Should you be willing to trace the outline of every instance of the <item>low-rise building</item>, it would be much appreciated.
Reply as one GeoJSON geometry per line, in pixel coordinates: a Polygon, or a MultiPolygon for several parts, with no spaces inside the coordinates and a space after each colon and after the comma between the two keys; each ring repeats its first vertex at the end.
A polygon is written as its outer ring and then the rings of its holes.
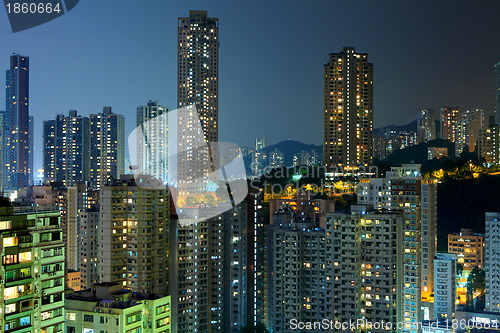
{"type": "Polygon", "coordinates": [[[448,235],[448,253],[454,253],[457,257],[457,262],[462,265],[464,270],[471,270],[476,267],[482,270],[483,264],[484,238],[482,234],[475,233],[470,229],[461,229],[460,233],[453,233],[448,235]]]}
{"type": "Polygon", "coordinates": [[[130,333],[171,333],[171,296],[158,297],[133,292],[127,289],[122,289],[121,283],[112,283],[104,282],[92,285],[91,289],[83,290],[66,296],[65,313],[67,333],[117,332],[130,333]]]}

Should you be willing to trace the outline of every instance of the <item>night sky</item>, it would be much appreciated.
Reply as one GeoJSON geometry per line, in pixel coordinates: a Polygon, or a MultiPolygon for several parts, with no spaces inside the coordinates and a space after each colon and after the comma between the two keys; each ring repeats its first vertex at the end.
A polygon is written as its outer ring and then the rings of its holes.
{"type": "Polygon", "coordinates": [[[42,166],[42,122],[74,108],[84,115],[101,112],[104,105],[112,106],[114,112],[126,115],[126,136],[135,127],[135,108],[151,99],[175,109],[177,72],[176,68],[177,17],[188,16],[190,10],[208,10],[209,17],[218,17],[220,21],[219,100],[219,139],[250,146],[256,137],[265,137],[270,145],[289,138],[307,143],[322,144],[322,72],[329,53],[338,52],[345,46],[355,46],[358,52],[366,52],[374,66],[374,115],[376,127],[392,124],[403,125],[416,118],[422,108],[439,108],[443,105],[458,106],[463,109],[478,107],[493,110],[493,65],[500,60],[500,1],[335,1],[327,0],[251,1],[127,0],[81,0],[77,7],[62,17],[39,27],[15,34],[11,32],[5,10],[0,8],[0,68],[8,69],[10,53],[16,52],[30,57],[30,93],[31,113],[35,118],[35,169],[42,166]]]}

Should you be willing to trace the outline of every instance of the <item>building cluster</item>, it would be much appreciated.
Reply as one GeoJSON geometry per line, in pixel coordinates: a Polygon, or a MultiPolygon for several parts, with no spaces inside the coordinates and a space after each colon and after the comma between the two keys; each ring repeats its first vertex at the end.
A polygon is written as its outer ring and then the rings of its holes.
{"type": "Polygon", "coordinates": [[[284,152],[277,148],[270,150],[265,150],[266,146],[266,138],[255,139],[255,147],[247,154],[251,154],[251,162],[249,174],[255,177],[259,177],[264,173],[280,167],[289,167],[312,166],[321,164],[320,158],[318,153],[315,149],[305,150],[293,154],[292,159],[292,165],[286,165],[284,152]]]}
{"type": "MultiPolygon", "coordinates": [[[[391,168],[383,178],[361,177],[356,190],[357,202],[346,211],[336,211],[335,200],[317,198],[309,191],[298,189],[295,199],[266,199],[262,189],[251,187],[243,202],[211,202],[206,196],[202,204],[186,204],[180,210],[174,196],[201,190],[187,180],[200,176],[210,181],[206,166],[217,169],[219,160],[208,154],[195,155],[200,129],[184,113],[174,120],[183,139],[175,147],[167,143],[170,110],[153,100],[137,108],[136,123],[140,140],[132,150],[138,156],[128,171],[125,167],[124,117],[105,107],[102,112],[83,117],[74,110],[44,122],[44,184],[32,185],[32,122],[28,106],[28,57],[13,55],[7,77],[7,110],[0,114],[1,172],[0,183],[6,195],[0,199],[0,332],[131,332],[135,333],[206,332],[238,333],[243,327],[263,324],[272,333],[295,332],[292,322],[315,323],[328,319],[337,323],[363,322],[356,332],[422,332],[422,321],[455,319],[460,305],[483,294],[468,295],[467,276],[477,269],[486,270],[485,304],[488,312],[500,313],[500,271],[497,257],[500,252],[500,213],[487,213],[485,236],[466,230],[448,236],[448,253],[437,252],[437,181],[423,177],[416,163],[391,168]],[[174,168],[178,182],[173,189],[165,184],[174,168]],[[168,156],[181,153],[174,166],[169,164],[168,156]],[[148,170],[140,178],[133,170],[148,170]],[[375,328],[372,323],[387,323],[375,328]]],[[[432,110],[424,110],[417,132],[388,131],[381,139],[373,136],[373,67],[366,54],[347,46],[339,53],[331,53],[324,69],[324,166],[339,172],[372,166],[375,149],[382,155],[390,151],[440,137],[456,143],[456,151],[484,151],[482,138],[489,129],[496,134],[496,125],[488,123],[482,110],[460,113],[457,108],[443,108],[437,120],[432,110]]],[[[219,23],[204,11],[191,11],[189,17],[178,18],[178,108],[196,106],[204,138],[210,145],[218,142],[218,71],[219,23]]],[[[259,175],[264,169],[285,166],[285,155],[278,148],[267,152],[265,139],[257,139],[252,154],[252,174],[259,175]]],[[[294,166],[319,164],[318,153],[304,150],[293,157],[294,166]]],[[[433,157],[449,153],[441,150],[431,151],[433,157]]],[[[484,142],[495,153],[497,145],[484,142]]],[[[334,325],[328,331],[343,331],[334,325]]]]}

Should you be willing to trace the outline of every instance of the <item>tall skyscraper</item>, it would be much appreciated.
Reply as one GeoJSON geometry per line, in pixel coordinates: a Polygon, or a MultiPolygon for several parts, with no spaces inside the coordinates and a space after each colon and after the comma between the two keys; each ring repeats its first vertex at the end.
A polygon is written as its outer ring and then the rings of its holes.
{"type": "Polygon", "coordinates": [[[137,107],[137,119],[136,126],[142,126],[143,135],[141,139],[145,141],[141,144],[137,144],[137,163],[141,170],[143,170],[149,175],[166,183],[168,179],[168,170],[170,170],[168,163],[168,118],[167,116],[168,108],[162,106],[156,101],[149,101],[146,105],[137,107]]]}
{"type": "Polygon", "coordinates": [[[43,160],[44,176],[43,181],[46,182],[56,181],[56,120],[49,120],[43,122],[43,160]]]}
{"type": "Polygon", "coordinates": [[[441,132],[441,138],[447,140],[454,142],[456,141],[456,133],[455,128],[457,123],[460,119],[460,110],[456,107],[442,107],[441,110],[440,119],[441,129],[440,134],[441,132]]]}
{"type": "Polygon", "coordinates": [[[495,98],[495,124],[500,124],[500,62],[494,65],[494,72],[495,78],[494,77],[495,98]]]}
{"type": "Polygon", "coordinates": [[[6,135],[7,133],[5,129],[6,124],[5,121],[6,120],[5,115],[5,111],[0,111],[0,167],[0,193],[4,190],[6,189],[6,178],[7,170],[5,166],[6,153],[7,149],[6,144],[6,135]]]}
{"type": "Polygon", "coordinates": [[[68,117],[61,114],[57,115],[55,120],[44,121],[44,131],[43,135],[44,143],[44,177],[46,181],[53,181],[62,182],[65,186],[70,186],[77,182],[90,181],[90,125],[89,118],[77,114],[77,110],[70,110],[68,117]]]}
{"type": "Polygon", "coordinates": [[[423,142],[427,142],[433,140],[437,138],[436,133],[436,120],[435,111],[432,109],[425,109],[427,110],[422,110],[421,114],[421,118],[419,120],[419,124],[417,136],[417,140],[419,143],[423,142]]]}
{"type": "Polygon", "coordinates": [[[178,78],[177,93],[178,108],[195,106],[198,114],[194,115],[191,111],[178,113],[178,140],[177,144],[178,156],[176,176],[180,195],[204,192],[206,188],[206,182],[197,180],[209,180],[210,173],[218,168],[217,150],[214,145],[209,144],[218,142],[218,63],[219,55],[218,18],[209,18],[206,11],[190,11],[189,17],[182,17],[178,19],[178,78]],[[198,128],[201,123],[203,138],[198,128]]]}
{"type": "Polygon", "coordinates": [[[330,54],[328,63],[324,65],[324,165],[328,168],[336,167],[345,169],[371,165],[373,158],[373,65],[368,62],[368,57],[366,53],[357,53],[353,47],[346,47],[339,53],[330,54]]]}
{"type": "Polygon", "coordinates": [[[255,139],[255,148],[252,154],[252,163],[251,167],[253,175],[257,177],[261,175],[265,168],[268,166],[267,161],[267,154],[264,150],[265,147],[266,149],[266,140],[265,138],[261,138],[259,139],[255,139]]]}
{"type": "Polygon", "coordinates": [[[178,108],[195,104],[199,115],[200,121],[202,122],[205,139],[210,142],[218,142],[218,88],[219,30],[217,18],[209,18],[206,11],[190,11],[190,17],[179,17],[178,29],[178,108]]]}
{"type": "Polygon", "coordinates": [[[486,212],[485,217],[485,262],[484,266],[485,272],[485,311],[496,312],[500,312],[500,288],[498,287],[500,284],[500,267],[499,263],[500,253],[500,213],[496,212],[486,212]]]}
{"type": "Polygon", "coordinates": [[[417,332],[416,324],[422,320],[421,303],[429,301],[434,289],[434,257],[437,245],[437,185],[435,180],[422,178],[419,164],[404,164],[400,167],[393,167],[386,174],[386,179],[367,178],[360,180],[361,184],[358,194],[358,204],[368,205],[372,203],[375,207],[402,212],[403,216],[402,232],[404,237],[401,243],[404,254],[400,259],[401,265],[401,274],[404,278],[404,284],[402,290],[402,321],[404,325],[403,332],[417,332]]]}
{"type": "Polygon", "coordinates": [[[6,139],[6,160],[5,160],[7,184],[7,189],[16,190],[30,185],[32,181],[32,160],[31,156],[33,147],[29,146],[31,141],[29,107],[29,58],[18,54],[10,56],[10,68],[6,73],[6,123],[8,135],[6,139]]]}
{"type": "Polygon", "coordinates": [[[92,187],[98,189],[112,179],[119,179],[124,172],[125,156],[125,140],[124,115],[116,114],[111,111],[111,107],[108,106],[103,108],[103,113],[90,114],[90,179],[92,187]]]}

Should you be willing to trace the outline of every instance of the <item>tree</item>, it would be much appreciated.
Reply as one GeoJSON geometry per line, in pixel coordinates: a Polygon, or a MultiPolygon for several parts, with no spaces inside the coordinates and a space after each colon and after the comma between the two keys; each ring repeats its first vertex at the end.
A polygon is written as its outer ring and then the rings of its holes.
{"type": "Polygon", "coordinates": [[[456,272],[457,278],[462,276],[463,270],[463,265],[457,262],[456,267],[456,272]]]}
{"type": "Polygon", "coordinates": [[[240,333],[270,333],[262,323],[261,323],[256,326],[250,325],[248,325],[242,328],[239,332],[240,333]]]}
{"type": "Polygon", "coordinates": [[[466,308],[469,309],[478,311],[484,309],[485,280],[485,271],[476,267],[470,273],[468,277],[467,286],[467,301],[466,308]],[[473,295],[477,295],[475,298],[473,295]],[[476,301],[474,303],[474,298],[476,301]]]}

